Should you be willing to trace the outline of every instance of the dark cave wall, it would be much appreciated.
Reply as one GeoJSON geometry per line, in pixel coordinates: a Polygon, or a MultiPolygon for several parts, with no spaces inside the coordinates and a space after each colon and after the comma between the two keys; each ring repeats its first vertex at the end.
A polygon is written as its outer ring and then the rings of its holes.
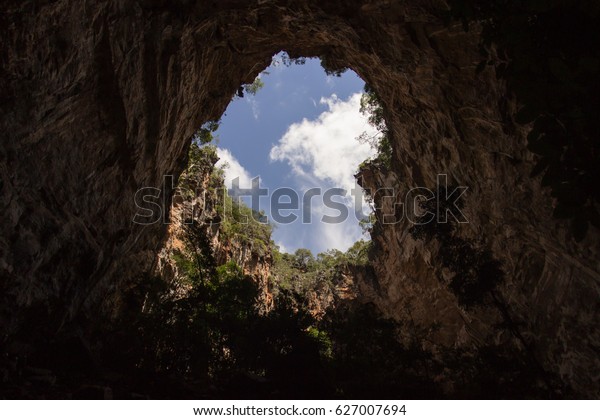
{"type": "MultiPolygon", "coordinates": [[[[442,1],[391,2],[370,0],[345,2],[289,1],[60,1],[28,2],[4,2],[1,35],[0,204],[4,216],[0,227],[1,328],[7,337],[35,328],[44,336],[74,327],[86,329],[98,323],[99,315],[115,313],[121,291],[150,269],[166,228],[162,224],[142,225],[131,223],[137,210],[133,198],[139,187],[161,187],[163,175],[181,173],[190,136],[205,120],[218,119],[241,83],[249,82],[268,65],[273,54],[284,48],[294,55],[326,55],[329,63],[351,67],[381,95],[394,146],[393,170],[369,173],[366,182],[371,187],[393,187],[402,196],[410,187],[435,185],[436,175],[444,172],[454,184],[469,186],[464,211],[470,223],[461,227],[461,236],[494,253],[507,275],[501,290],[516,318],[525,323],[525,338],[536,343],[536,354],[548,369],[559,374],[582,395],[596,395],[600,338],[597,327],[599,286],[598,235],[593,231],[581,245],[573,242],[566,227],[551,218],[551,200],[529,176],[535,157],[525,150],[524,129],[511,123],[515,105],[489,69],[477,76],[477,34],[441,24],[442,1]]],[[[386,226],[375,235],[377,282],[362,285],[362,299],[375,302],[384,312],[399,319],[409,316],[424,327],[440,322],[441,328],[426,338],[437,346],[468,346],[509,340],[491,326],[500,319],[496,310],[462,310],[444,284],[451,274],[440,266],[435,245],[426,247],[410,237],[406,220],[386,226]]]]}

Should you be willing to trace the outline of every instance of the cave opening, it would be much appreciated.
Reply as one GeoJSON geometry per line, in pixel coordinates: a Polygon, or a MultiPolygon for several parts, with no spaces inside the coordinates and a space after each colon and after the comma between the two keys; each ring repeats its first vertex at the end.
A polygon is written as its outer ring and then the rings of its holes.
{"type": "MultiPolygon", "coordinates": [[[[285,183],[274,185],[276,191],[285,189],[288,197],[284,220],[302,200],[291,196],[315,187],[306,181],[328,181],[327,187],[347,186],[358,168],[378,174],[389,173],[392,157],[383,105],[370,87],[353,92],[362,81],[356,75],[346,92],[318,99],[321,109],[312,97],[313,117],[294,114],[270,140],[264,133],[253,134],[248,126],[266,114],[270,127],[277,127],[277,110],[285,109],[285,103],[261,104],[261,94],[285,87],[285,80],[270,79],[273,74],[282,70],[303,72],[317,69],[330,81],[344,81],[345,68],[332,70],[321,61],[276,55],[274,60],[289,61],[289,65],[267,67],[252,83],[242,85],[222,118],[203,125],[193,137],[188,165],[180,180],[184,193],[177,196],[171,215],[183,224],[169,228],[165,247],[159,253],[157,280],[165,290],[156,293],[145,290],[140,330],[156,339],[139,362],[141,369],[179,374],[202,379],[194,392],[207,392],[208,382],[216,387],[215,395],[257,397],[276,394],[289,397],[366,396],[377,397],[399,395],[415,397],[442,395],[445,391],[435,380],[451,363],[461,367],[451,374],[466,375],[464,380],[489,381],[505,363],[513,363],[512,369],[502,374],[517,376],[526,387],[538,380],[538,372],[530,373],[521,357],[510,352],[501,355],[496,347],[490,351],[499,360],[489,360],[483,352],[473,354],[436,349],[436,356],[426,342],[437,334],[436,312],[430,325],[423,326],[413,322],[410,301],[405,309],[409,318],[402,320],[391,317],[360,294],[378,287],[371,241],[359,240],[341,250],[326,246],[286,246],[273,239],[268,219],[278,222],[273,196],[266,192],[268,206],[255,205],[253,193],[277,179],[285,183]],[[280,168],[265,176],[265,163],[257,162],[260,155],[286,165],[287,174],[280,168]],[[469,374],[461,368],[476,363],[476,378],[466,378],[469,374]],[[202,213],[198,219],[188,220],[195,210],[190,204],[201,204],[202,213]],[[325,145],[342,143],[343,148],[321,152],[325,145]],[[243,105],[246,120],[236,114],[235,105],[243,105]],[[291,189],[289,174],[298,176],[291,189]],[[186,196],[186,190],[202,193],[186,196]],[[262,144],[255,137],[265,136],[262,144]],[[219,167],[218,160],[228,163],[219,167]]],[[[368,229],[374,221],[370,213],[360,219],[368,229]]],[[[323,234],[317,226],[315,240],[322,240],[323,234]]],[[[356,211],[355,201],[344,205],[356,211]]],[[[281,232],[291,227],[283,226],[274,232],[281,232]]],[[[298,231],[290,230],[292,236],[299,236],[298,231]]],[[[298,217],[305,223],[305,213],[298,217]]]]}
{"type": "Polygon", "coordinates": [[[282,252],[292,253],[301,248],[310,250],[314,255],[334,249],[344,252],[357,241],[369,239],[367,225],[372,215],[368,199],[355,179],[360,168],[389,158],[389,150],[382,151],[381,139],[387,129],[382,118],[373,114],[382,113],[381,106],[373,92],[365,93],[363,80],[350,69],[329,70],[319,58],[291,58],[284,51],[274,56],[271,65],[259,74],[253,83],[241,86],[219,121],[205,124],[193,141],[215,146],[219,160],[216,166],[223,174],[225,187],[236,200],[250,207],[254,213],[263,213],[262,221],[273,226],[273,240],[282,252]],[[257,184],[252,193],[253,181],[257,184]]]}
{"type": "Polygon", "coordinates": [[[218,395],[262,396],[277,393],[291,397],[347,395],[393,395],[398,392],[416,396],[426,392],[439,392],[431,381],[418,379],[425,367],[398,340],[400,324],[383,316],[377,308],[358,299],[358,277],[369,279],[374,275],[370,261],[371,243],[367,236],[374,220],[371,203],[354,177],[366,167],[386,168],[392,158],[382,106],[373,90],[349,68],[330,68],[321,58],[290,58],[285,52],[274,55],[272,63],[251,82],[240,87],[221,119],[206,123],[193,135],[188,162],[175,190],[168,233],[153,278],[164,290],[149,291],[148,280],[141,282],[144,305],[139,329],[157,340],[139,362],[141,368],[208,378],[219,386],[218,395]],[[418,375],[401,385],[398,370],[412,363],[420,364],[418,375]],[[265,200],[254,202],[255,192],[264,190],[265,200]],[[380,345],[382,354],[373,355],[366,349],[380,345]],[[279,207],[281,195],[290,198],[283,202],[284,215],[279,207]],[[253,386],[242,392],[238,382],[253,386]],[[324,226],[340,230],[323,233],[324,226]],[[289,220],[292,216],[299,222],[295,227],[289,220]],[[337,216],[326,213],[336,209],[337,216]],[[313,197],[322,199],[314,205],[313,197]]]}

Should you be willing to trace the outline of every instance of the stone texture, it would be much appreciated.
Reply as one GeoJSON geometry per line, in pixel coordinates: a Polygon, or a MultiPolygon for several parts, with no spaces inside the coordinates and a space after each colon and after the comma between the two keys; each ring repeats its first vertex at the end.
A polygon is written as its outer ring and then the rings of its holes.
{"type": "Polygon", "coordinates": [[[260,311],[269,311],[273,305],[270,280],[272,263],[272,254],[270,248],[265,249],[258,249],[234,236],[230,238],[224,237],[220,228],[221,217],[215,208],[219,198],[215,195],[224,193],[224,189],[210,189],[211,174],[214,166],[210,165],[201,171],[192,182],[193,186],[185,195],[178,190],[170,201],[169,220],[166,237],[163,246],[158,253],[153,272],[172,285],[182,295],[189,291],[189,286],[183,287],[184,279],[175,259],[176,254],[189,256],[189,240],[186,231],[186,224],[193,220],[204,228],[210,242],[215,263],[217,267],[233,260],[242,270],[243,274],[250,277],[257,287],[260,311]]]}
{"type": "MultiPolygon", "coordinates": [[[[535,342],[539,358],[550,371],[559,373],[582,396],[599,396],[599,283],[598,234],[594,230],[580,245],[573,241],[566,226],[551,219],[551,200],[528,175],[535,158],[525,150],[524,129],[511,123],[515,105],[489,70],[476,77],[477,34],[441,24],[440,12],[445,3],[433,0],[388,1],[384,0],[318,1],[255,0],[189,1],[138,0],[84,1],[65,0],[26,2],[7,0],[1,5],[0,130],[0,282],[1,302],[0,327],[5,341],[20,333],[50,336],[62,330],[97,328],[101,314],[110,314],[120,293],[134,277],[151,270],[166,230],[162,224],[143,225],[131,223],[137,211],[133,197],[139,187],[162,187],[162,176],[182,172],[191,133],[204,122],[219,117],[240,84],[249,82],[268,65],[273,54],[283,49],[296,56],[326,56],[329,63],[351,67],[378,92],[385,107],[394,150],[393,171],[368,174],[367,185],[392,187],[402,194],[411,187],[434,185],[437,173],[447,173],[452,183],[470,186],[464,211],[470,222],[461,229],[462,236],[492,251],[508,275],[501,291],[517,317],[526,323],[527,338],[535,342]]],[[[408,313],[423,326],[438,321],[442,327],[433,339],[437,345],[466,346],[502,337],[490,337],[495,312],[468,313],[459,308],[440,280],[445,274],[436,259],[437,250],[410,239],[407,222],[386,226],[375,235],[377,280],[360,286],[364,299],[373,301],[387,313],[399,319],[408,313]]]]}

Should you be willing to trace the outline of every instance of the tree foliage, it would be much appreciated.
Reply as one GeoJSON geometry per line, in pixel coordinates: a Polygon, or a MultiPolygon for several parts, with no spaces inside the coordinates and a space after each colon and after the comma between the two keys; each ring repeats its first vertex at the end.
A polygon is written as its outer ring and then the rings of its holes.
{"type": "Polygon", "coordinates": [[[244,85],[243,88],[242,95],[238,94],[238,96],[243,97],[243,92],[254,96],[255,95],[264,87],[264,83],[260,77],[260,76],[255,78],[255,79],[252,83],[244,85]]]}
{"type": "MultiPolygon", "coordinates": [[[[332,293],[346,269],[369,264],[370,241],[359,240],[345,252],[330,250],[314,256],[309,249],[299,249],[294,254],[280,253],[272,243],[270,227],[257,222],[251,209],[236,203],[226,195],[213,206],[217,214],[212,219],[227,220],[225,212],[230,211],[229,223],[218,224],[222,239],[265,244],[265,258],[273,257],[273,309],[265,313],[258,306],[259,292],[257,285],[233,260],[218,266],[214,256],[211,225],[204,219],[186,225],[183,250],[173,256],[179,272],[179,279],[170,283],[155,277],[146,278],[139,286],[142,314],[122,327],[129,332],[127,358],[136,369],[155,375],[160,374],[200,387],[202,396],[229,398],[416,398],[444,396],[435,381],[444,375],[460,377],[465,383],[496,385],[504,378],[511,378],[529,386],[536,377],[523,375],[523,363],[511,364],[514,356],[492,351],[468,356],[441,352],[434,356],[424,349],[416,328],[385,317],[373,305],[351,302],[330,308],[318,320],[311,312],[310,299],[323,292],[332,293]],[[414,336],[408,343],[400,339],[402,335],[414,336]],[[488,372],[499,377],[491,378],[488,372]],[[476,369],[463,368],[474,365],[476,369]]],[[[216,153],[213,146],[195,143],[190,150],[189,168],[214,169],[216,153]]],[[[474,279],[498,274],[486,268],[487,255],[471,257],[472,249],[467,249],[466,254],[457,259],[451,250],[445,264],[457,271],[467,258],[475,259],[474,279]]],[[[453,228],[441,227],[442,231],[424,230],[421,235],[443,241],[452,240],[453,228]]],[[[480,297],[481,286],[462,282],[468,289],[455,291],[471,299],[480,297]]],[[[208,188],[217,190],[223,186],[222,173],[212,173],[208,188]]],[[[186,182],[193,184],[192,175],[205,176],[206,172],[192,172],[186,182]]]]}
{"type": "Polygon", "coordinates": [[[220,123],[219,121],[209,121],[201,126],[196,132],[193,137],[192,143],[198,145],[203,145],[211,143],[215,140],[213,133],[217,131],[219,127],[220,123]]]}
{"type": "Polygon", "coordinates": [[[391,143],[389,139],[389,132],[384,117],[384,110],[380,100],[372,88],[367,84],[365,84],[364,91],[361,100],[360,112],[364,115],[368,117],[368,121],[378,132],[373,136],[369,136],[366,132],[362,134],[357,138],[359,142],[369,144],[376,152],[376,156],[372,159],[363,162],[360,166],[370,165],[375,164],[389,169],[391,166],[392,150],[391,143]]]}
{"type": "Polygon", "coordinates": [[[326,55],[319,56],[321,66],[325,72],[328,76],[339,77],[346,72],[348,68],[344,66],[334,65],[331,61],[326,55]]]}

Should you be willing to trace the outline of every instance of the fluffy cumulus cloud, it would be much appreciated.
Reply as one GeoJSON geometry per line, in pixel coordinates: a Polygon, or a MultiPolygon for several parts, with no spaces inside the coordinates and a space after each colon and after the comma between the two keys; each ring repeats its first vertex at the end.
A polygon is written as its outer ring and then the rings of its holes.
{"type": "MultiPolygon", "coordinates": [[[[341,188],[347,191],[348,196],[344,198],[337,196],[333,201],[342,202],[348,207],[348,218],[342,222],[330,224],[320,221],[323,215],[335,216],[337,211],[324,206],[321,198],[315,198],[311,206],[312,223],[302,225],[302,236],[295,230],[282,229],[275,232],[275,239],[287,248],[292,249],[307,245],[305,240],[316,241],[308,246],[314,249],[327,249],[334,248],[345,250],[363,236],[354,213],[354,200],[349,196],[350,190],[357,188],[354,177],[360,163],[366,159],[373,156],[375,152],[369,145],[360,143],[356,138],[365,132],[371,136],[378,134],[360,111],[360,103],[361,93],[351,95],[345,102],[334,95],[328,98],[321,98],[320,103],[326,106],[327,110],[314,120],[306,120],[292,124],[276,145],[270,151],[270,160],[286,162],[290,166],[292,180],[300,193],[310,188],[319,187],[324,191],[330,188],[341,188]]],[[[361,206],[364,214],[368,212],[368,205],[361,206]]]]}
{"type": "Polygon", "coordinates": [[[319,231],[321,238],[317,237],[319,242],[314,246],[323,247],[326,249],[336,249],[345,251],[359,239],[365,237],[360,228],[352,218],[352,223],[330,224],[329,225],[323,224],[321,229],[319,231]]]}
{"type": "Polygon", "coordinates": [[[217,152],[219,159],[217,166],[224,169],[225,177],[225,185],[227,189],[232,189],[232,183],[235,178],[239,178],[239,184],[240,188],[250,188],[252,184],[252,178],[249,173],[231,153],[228,149],[217,148],[217,152]]]}
{"type": "MultiPolygon", "coordinates": [[[[360,238],[364,237],[362,230],[358,224],[358,220],[354,216],[349,205],[348,218],[342,222],[338,223],[325,223],[320,220],[323,215],[334,216],[338,214],[338,210],[328,209],[321,203],[311,209],[315,222],[307,227],[311,233],[310,237],[313,242],[311,246],[318,249],[336,249],[345,251],[360,238]]],[[[342,202],[339,197],[334,200],[342,202]]]]}
{"type": "Polygon", "coordinates": [[[376,131],[368,122],[365,116],[360,113],[360,93],[356,93],[344,102],[334,95],[328,98],[321,98],[320,103],[326,105],[328,109],[316,119],[311,121],[306,119],[298,123],[292,124],[277,144],[270,150],[270,160],[275,161],[284,161],[290,165],[294,174],[301,179],[308,185],[320,184],[325,182],[330,186],[342,188],[348,190],[354,186],[354,175],[359,164],[367,158],[373,156],[374,151],[369,145],[360,143],[355,139],[364,132],[370,135],[375,135],[376,131]]]}

